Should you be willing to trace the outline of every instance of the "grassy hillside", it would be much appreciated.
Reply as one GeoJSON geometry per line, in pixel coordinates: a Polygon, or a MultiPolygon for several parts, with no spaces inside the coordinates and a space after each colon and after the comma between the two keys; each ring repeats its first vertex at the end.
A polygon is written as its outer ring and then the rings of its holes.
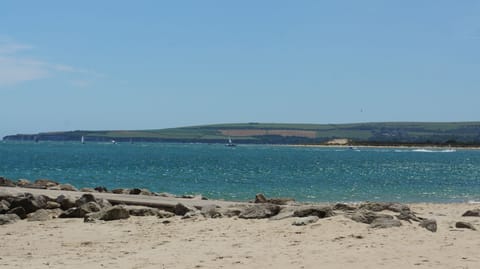
{"type": "Polygon", "coordinates": [[[480,122],[446,122],[442,123],[424,122],[385,122],[381,123],[329,124],[289,124],[267,123],[247,123],[221,124],[186,127],[154,130],[112,131],[79,131],[43,133],[28,135],[17,135],[4,137],[8,140],[79,140],[82,135],[88,141],[106,141],[114,139],[118,141],[182,142],[224,143],[229,136],[237,143],[263,143],[286,144],[321,144],[331,140],[340,138],[349,140],[351,144],[441,144],[464,145],[480,145],[480,122]]]}

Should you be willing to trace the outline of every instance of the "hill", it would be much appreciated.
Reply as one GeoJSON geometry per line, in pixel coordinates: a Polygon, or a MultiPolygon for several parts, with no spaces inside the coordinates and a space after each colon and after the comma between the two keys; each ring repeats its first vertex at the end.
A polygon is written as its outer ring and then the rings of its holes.
{"type": "Polygon", "coordinates": [[[380,123],[327,124],[289,124],[267,123],[244,123],[207,125],[175,128],[151,130],[145,130],[87,131],[48,132],[35,134],[24,134],[10,135],[3,138],[5,140],[17,140],[79,141],[83,135],[86,141],[108,141],[113,140],[126,142],[130,141],[155,142],[189,142],[212,143],[224,143],[229,136],[237,143],[262,144],[326,144],[330,141],[346,141],[350,144],[357,145],[367,144],[372,145],[398,145],[402,144],[437,145],[480,145],[480,122],[382,122],[380,123]]]}

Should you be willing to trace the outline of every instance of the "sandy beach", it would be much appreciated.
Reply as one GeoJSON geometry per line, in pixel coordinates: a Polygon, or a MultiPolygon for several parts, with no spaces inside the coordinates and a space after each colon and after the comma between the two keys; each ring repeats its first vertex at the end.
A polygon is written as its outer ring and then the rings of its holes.
{"type": "Polygon", "coordinates": [[[480,217],[461,217],[465,211],[479,208],[478,204],[409,204],[412,211],[419,216],[436,220],[438,228],[434,233],[422,227],[416,222],[402,221],[402,226],[381,229],[351,220],[342,214],[320,219],[314,223],[301,226],[292,225],[296,218],[287,218],[279,220],[261,219],[243,219],[236,217],[208,218],[198,215],[186,219],[179,216],[167,218],[131,216],[127,219],[86,223],[80,218],[59,218],[43,221],[20,220],[12,224],[0,225],[1,242],[0,249],[0,268],[464,268],[480,268],[480,235],[478,231],[455,228],[456,221],[467,221],[480,230],[480,217]]]}

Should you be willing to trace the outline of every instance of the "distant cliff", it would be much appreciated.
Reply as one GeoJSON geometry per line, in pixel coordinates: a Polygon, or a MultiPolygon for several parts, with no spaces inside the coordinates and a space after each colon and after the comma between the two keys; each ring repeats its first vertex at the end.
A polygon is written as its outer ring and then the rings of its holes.
{"type": "Polygon", "coordinates": [[[366,144],[371,145],[425,145],[480,146],[480,122],[381,122],[379,123],[332,124],[281,124],[259,123],[224,124],[197,126],[153,130],[81,131],[49,132],[34,134],[20,134],[6,136],[2,139],[9,141],[80,141],[83,135],[86,142],[104,142],[114,140],[118,142],[140,142],[225,143],[230,136],[235,143],[256,144],[326,144],[330,141],[348,141],[349,144],[356,145],[366,144]]]}

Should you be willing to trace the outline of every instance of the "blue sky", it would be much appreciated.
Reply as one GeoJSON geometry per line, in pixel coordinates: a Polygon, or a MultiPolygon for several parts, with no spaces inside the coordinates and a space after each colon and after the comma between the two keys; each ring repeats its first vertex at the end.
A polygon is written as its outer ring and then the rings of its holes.
{"type": "Polygon", "coordinates": [[[151,129],[225,122],[253,122],[330,123],[388,121],[480,121],[480,1],[464,1],[85,1],[3,1],[0,6],[0,135],[60,130],[137,129],[151,129]]]}

